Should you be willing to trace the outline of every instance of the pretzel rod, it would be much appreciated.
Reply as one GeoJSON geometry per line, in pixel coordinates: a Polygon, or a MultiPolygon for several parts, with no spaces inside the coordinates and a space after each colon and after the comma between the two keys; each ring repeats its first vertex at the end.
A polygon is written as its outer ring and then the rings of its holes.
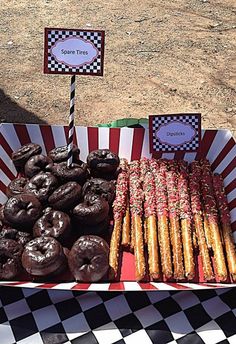
{"type": "Polygon", "coordinates": [[[144,248],[143,241],[142,224],[142,220],[140,216],[135,214],[133,220],[134,218],[134,245],[135,265],[136,270],[135,272],[136,276],[136,280],[139,281],[143,279],[145,275],[145,267],[144,248]]]}
{"type": "Polygon", "coordinates": [[[127,199],[127,205],[125,215],[123,219],[122,232],[122,240],[121,244],[126,247],[130,245],[131,228],[130,211],[129,205],[129,201],[127,199]]]}
{"type": "Polygon", "coordinates": [[[210,165],[207,160],[202,160],[202,169],[201,184],[202,194],[206,215],[209,222],[210,231],[211,235],[211,243],[214,255],[217,275],[220,281],[225,281],[227,278],[227,271],[223,249],[221,238],[220,230],[218,224],[218,215],[216,203],[214,196],[214,192],[212,182],[212,174],[210,165]]]}
{"type": "Polygon", "coordinates": [[[152,173],[154,177],[156,193],[156,212],[158,220],[158,240],[160,249],[160,253],[161,263],[163,275],[167,278],[171,278],[173,274],[172,267],[171,247],[168,220],[167,190],[166,179],[167,164],[164,160],[160,160],[158,165],[157,160],[151,159],[150,162],[150,168],[152,173]]]}
{"type": "Polygon", "coordinates": [[[197,250],[199,245],[198,244],[197,234],[196,231],[195,226],[192,226],[192,238],[193,246],[194,250],[197,250]]]}
{"type": "Polygon", "coordinates": [[[122,226],[122,220],[126,210],[126,206],[128,191],[128,174],[127,172],[128,164],[127,160],[123,159],[120,164],[121,170],[118,176],[116,188],[116,195],[113,204],[114,227],[111,238],[110,251],[109,256],[110,274],[111,278],[116,277],[118,270],[119,255],[120,243],[121,232],[122,226]]]}
{"type": "Polygon", "coordinates": [[[143,184],[144,198],[145,196],[144,209],[145,213],[146,231],[148,251],[149,273],[151,277],[156,278],[160,277],[159,260],[158,244],[157,237],[156,214],[155,186],[154,175],[149,171],[147,171],[144,178],[143,184]]]}
{"type": "Polygon", "coordinates": [[[220,216],[223,238],[225,249],[227,260],[229,271],[231,276],[234,281],[236,280],[236,251],[231,228],[230,215],[227,199],[224,188],[223,180],[220,175],[213,175],[213,186],[216,198],[218,208],[220,216]]]}
{"type": "MultiPolygon", "coordinates": [[[[144,184],[146,175],[150,170],[149,161],[150,160],[144,157],[140,159],[140,180],[142,184],[143,190],[144,188],[144,184]]],[[[145,217],[143,225],[144,233],[144,243],[147,244],[148,242],[147,225],[147,218],[145,217]]],[[[145,209],[145,204],[146,200],[144,200],[144,207],[145,209]]]]}
{"type": "Polygon", "coordinates": [[[211,249],[212,248],[211,237],[211,233],[209,223],[206,212],[204,209],[203,214],[203,222],[205,235],[208,249],[211,249]]]}
{"type": "Polygon", "coordinates": [[[170,170],[166,174],[167,189],[168,197],[169,214],[170,228],[170,235],[172,247],[173,258],[174,272],[174,276],[177,280],[184,279],[184,269],[183,260],[182,243],[180,226],[179,219],[179,198],[177,186],[177,176],[175,162],[170,160],[169,165],[170,170]]]}
{"type": "Polygon", "coordinates": [[[131,218],[131,236],[130,249],[133,253],[134,250],[134,220],[132,215],[131,218]]]}
{"type": "Polygon", "coordinates": [[[149,230],[147,230],[148,224],[148,219],[146,218],[144,218],[143,227],[144,243],[147,244],[148,242],[148,235],[147,231],[149,230]]]}
{"type": "Polygon", "coordinates": [[[147,218],[147,234],[148,256],[149,272],[150,276],[154,279],[156,279],[160,277],[159,258],[158,245],[157,236],[156,215],[152,215],[147,218]]]}
{"type": "Polygon", "coordinates": [[[117,275],[118,270],[119,254],[120,241],[121,233],[122,219],[120,218],[115,220],[114,227],[112,233],[110,244],[109,263],[110,268],[109,277],[110,279],[114,279],[117,275]]]}
{"type": "Polygon", "coordinates": [[[145,263],[144,250],[143,235],[142,226],[143,206],[142,208],[143,196],[142,189],[140,179],[140,170],[139,161],[132,161],[130,164],[130,173],[129,177],[130,195],[130,203],[132,219],[132,226],[134,242],[135,267],[136,281],[142,280],[145,275],[145,263]]]}
{"type": "Polygon", "coordinates": [[[214,278],[213,269],[212,271],[211,261],[208,248],[204,230],[203,225],[202,208],[200,194],[201,196],[200,189],[200,182],[201,168],[198,162],[191,163],[191,168],[192,172],[189,177],[189,185],[190,195],[191,207],[193,215],[193,224],[196,231],[197,238],[198,242],[200,255],[202,263],[204,279],[206,280],[210,280],[214,278]]]}
{"type": "Polygon", "coordinates": [[[185,276],[189,279],[193,279],[195,275],[195,268],[193,252],[192,232],[191,221],[192,217],[190,201],[188,190],[188,164],[184,161],[179,161],[178,165],[179,167],[179,175],[177,185],[178,185],[179,203],[180,212],[181,228],[183,247],[184,258],[185,276]]]}

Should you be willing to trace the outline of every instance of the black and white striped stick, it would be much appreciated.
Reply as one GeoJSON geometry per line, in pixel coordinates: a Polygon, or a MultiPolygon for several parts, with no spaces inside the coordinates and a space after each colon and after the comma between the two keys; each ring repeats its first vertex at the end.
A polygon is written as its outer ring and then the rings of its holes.
{"type": "Polygon", "coordinates": [[[67,167],[69,168],[71,166],[73,158],[72,150],[73,146],[73,142],[74,126],[74,112],[75,94],[75,75],[72,75],[71,79],[70,92],[70,108],[69,125],[69,129],[67,147],[68,152],[67,167]]]}

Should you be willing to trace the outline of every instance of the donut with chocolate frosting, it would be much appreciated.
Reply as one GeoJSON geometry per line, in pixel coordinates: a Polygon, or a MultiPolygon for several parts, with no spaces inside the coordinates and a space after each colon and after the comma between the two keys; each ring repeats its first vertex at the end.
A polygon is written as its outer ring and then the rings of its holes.
{"type": "Polygon", "coordinates": [[[39,154],[42,152],[42,147],[41,149],[40,145],[33,143],[28,143],[19,148],[18,150],[12,153],[12,160],[14,164],[17,168],[20,168],[24,166],[27,161],[31,156],[39,154]]]}
{"type": "Polygon", "coordinates": [[[107,272],[109,267],[109,263],[108,259],[109,255],[109,247],[106,241],[98,236],[92,235],[87,235],[79,238],[74,244],[69,254],[68,261],[69,267],[73,275],[77,281],[88,282],[96,282],[100,280],[107,272]]]}
{"type": "Polygon", "coordinates": [[[94,225],[108,218],[109,210],[109,206],[108,202],[104,199],[99,197],[96,195],[91,195],[91,196],[87,198],[84,202],[79,204],[74,207],[73,212],[73,216],[76,222],[87,225],[94,225]]]}
{"type": "Polygon", "coordinates": [[[35,155],[28,159],[28,160],[25,165],[24,172],[25,170],[25,175],[29,178],[30,178],[36,175],[41,172],[45,172],[50,171],[51,168],[53,164],[53,161],[49,157],[42,154],[37,154],[39,155],[35,155]]]}
{"type": "Polygon", "coordinates": [[[42,237],[38,237],[32,240],[26,244],[24,250],[22,254],[22,264],[24,268],[30,275],[37,276],[47,276],[51,274],[55,274],[57,271],[61,270],[61,268],[66,266],[66,258],[62,246],[55,238],[43,236],[42,237]]]}
{"type": "Polygon", "coordinates": [[[25,192],[27,193],[31,193],[35,196],[42,202],[46,202],[48,198],[56,188],[58,185],[58,181],[56,177],[52,174],[49,172],[41,172],[30,179],[25,186],[25,192]]]}
{"type": "Polygon", "coordinates": [[[70,233],[71,226],[70,225],[70,218],[66,213],[56,210],[51,210],[38,219],[34,225],[33,230],[33,236],[35,237],[46,236],[57,238],[56,239],[63,244],[64,240],[65,240],[69,237],[70,233]]]}
{"type": "Polygon", "coordinates": [[[17,243],[15,240],[2,238],[0,240],[0,280],[7,280],[15,278],[21,271],[21,256],[23,248],[21,244],[17,243]]]}
{"type": "Polygon", "coordinates": [[[48,199],[48,202],[51,207],[58,210],[62,210],[66,211],[71,209],[78,203],[81,198],[81,187],[78,183],[74,182],[67,182],[67,183],[60,186],[52,193],[48,199]]]}
{"type": "Polygon", "coordinates": [[[81,185],[83,185],[88,175],[87,168],[86,164],[84,164],[80,165],[76,163],[72,163],[70,167],[67,167],[67,162],[62,162],[58,164],[54,164],[51,169],[51,172],[63,183],[71,181],[75,181],[81,185]]]}
{"type": "Polygon", "coordinates": [[[95,171],[97,176],[97,177],[101,177],[104,175],[113,175],[116,171],[119,165],[119,158],[117,154],[112,152],[108,149],[99,149],[91,152],[89,154],[87,158],[87,163],[89,168],[90,168],[92,175],[95,171]]]}
{"type": "Polygon", "coordinates": [[[6,219],[11,226],[17,228],[21,229],[22,231],[26,231],[30,230],[35,222],[41,215],[42,210],[42,206],[40,202],[34,195],[30,194],[20,194],[10,197],[4,206],[3,212],[6,219]]]}
{"type": "MultiPolygon", "coordinates": [[[[63,146],[57,147],[49,151],[48,155],[55,163],[59,163],[65,161],[67,161],[68,157],[68,154],[67,145],[63,146]]],[[[75,162],[80,159],[79,158],[80,151],[78,147],[74,144],[73,143],[72,151],[73,157],[73,161],[75,162]]]]}
{"type": "Polygon", "coordinates": [[[26,184],[28,181],[28,179],[23,177],[18,177],[20,178],[13,179],[9,184],[6,190],[6,193],[8,197],[19,194],[24,192],[24,188],[26,184]]]}
{"type": "Polygon", "coordinates": [[[0,238],[11,239],[16,241],[23,246],[32,239],[32,237],[30,233],[19,231],[17,229],[13,228],[3,228],[0,232],[0,238]]]}
{"type": "Polygon", "coordinates": [[[83,186],[82,192],[83,196],[87,195],[88,194],[96,194],[104,198],[108,201],[109,204],[112,204],[113,201],[115,196],[115,183],[111,181],[109,181],[99,178],[92,178],[85,182],[83,186]]]}

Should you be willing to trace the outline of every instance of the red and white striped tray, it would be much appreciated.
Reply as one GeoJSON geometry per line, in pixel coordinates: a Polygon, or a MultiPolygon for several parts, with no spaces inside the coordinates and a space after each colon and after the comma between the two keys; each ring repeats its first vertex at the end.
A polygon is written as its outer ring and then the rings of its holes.
{"type": "MultiPolygon", "coordinates": [[[[221,173],[223,177],[230,209],[232,227],[235,243],[236,241],[236,143],[230,131],[226,130],[202,130],[202,140],[200,149],[198,153],[185,153],[181,152],[173,153],[155,153],[156,158],[164,157],[168,159],[184,159],[190,162],[195,159],[206,157],[210,160],[214,172],[221,173]]],[[[41,144],[44,154],[56,146],[66,145],[67,127],[56,125],[50,126],[46,125],[26,124],[4,124],[0,125],[0,204],[5,203],[6,199],[5,191],[7,186],[12,179],[16,177],[17,172],[11,160],[11,153],[16,150],[22,145],[31,142],[41,144]]],[[[149,136],[148,129],[136,128],[107,128],[85,127],[76,127],[74,140],[81,150],[80,156],[81,160],[85,160],[89,152],[95,149],[102,148],[108,148],[119,154],[120,157],[126,158],[130,161],[141,157],[145,157],[149,158],[153,156],[149,152],[149,136]]],[[[72,282],[66,283],[41,283],[10,281],[1,281],[0,285],[6,285],[13,286],[77,290],[123,290],[127,291],[136,290],[175,290],[220,288],[227,287],[235,287],[236,284],[218,283],[174,283],[154,282],[138,283],[133,280],[133,270],[130,264],[133,262],[130,254],[125,254],[123,261],[122,269],[123,269],[121,282],[107,283],[93,283],[89,284],[72,282]],[[127,267],[123,266],[128,262],[127,267]]]]}

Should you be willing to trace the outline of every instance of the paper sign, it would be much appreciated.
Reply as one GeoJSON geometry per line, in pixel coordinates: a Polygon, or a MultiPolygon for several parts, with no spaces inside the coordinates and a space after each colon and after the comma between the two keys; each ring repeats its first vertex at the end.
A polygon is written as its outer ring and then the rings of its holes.
{"type": "Polygon", "coordinates": [[[200,142],[201,136],[201,114],[177,114],[175,115],[169,115],[149,116],[149,121],[150,152],[169,152],[184,151],[193,152],[198,150],[200,142]]]}
{"type": "Polygon", "coordinates": [[[104,46],[104,39],[105,35],[104,31],[72,29],[67,29],[45,28],[44,69],[44,73],[61,74],[71,74],[94,75],[103,76],[104,46]]]}

